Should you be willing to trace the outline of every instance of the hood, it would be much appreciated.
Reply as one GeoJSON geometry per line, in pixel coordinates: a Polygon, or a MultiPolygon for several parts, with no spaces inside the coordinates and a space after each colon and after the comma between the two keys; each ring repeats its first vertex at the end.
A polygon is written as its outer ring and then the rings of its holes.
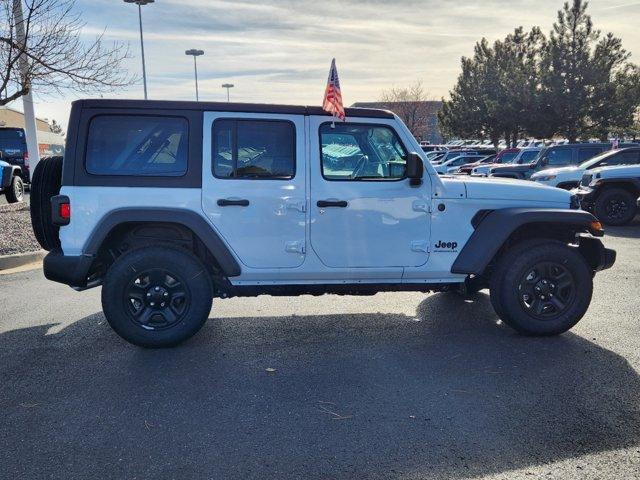
{"type": "Polygon", "coordinates": [[[570,166],[566,167],[562,167],[545,169],[535,173],[532,176],[532,178],[536,177],[561,174],[579,170],[581,170],[581,168],[577,166],[570,166]]]}
{"type": "Polygon", "coordinates": [[[491,167],[493,168],[497,171],[507,170],[512,171],[527,171],[531,169],[532,169],[531,164],[532,163],[528,163],[524,164],[502,164],[495,166],[497,167],[491,167]]]}
{"type": "Polygon", "coordinates": [[[615,177],[636,177],[640,176],[640,165],[622,165],[618,166],[606,166],[594,169],[589,172],[595,177],[599,178],[600,176],[608,178],[615,177]]]}
{"type": "Polygon", "coordinates": [[[465,177],[464,182],[466,186],[467,198],[472,199],[513,200],[519,200],[562,204],[568,208],[570,201],[571,195],[568,191],[540,184],[540,183],[523,180],[506,179],[496,178],[485,178],[465,177]]]}

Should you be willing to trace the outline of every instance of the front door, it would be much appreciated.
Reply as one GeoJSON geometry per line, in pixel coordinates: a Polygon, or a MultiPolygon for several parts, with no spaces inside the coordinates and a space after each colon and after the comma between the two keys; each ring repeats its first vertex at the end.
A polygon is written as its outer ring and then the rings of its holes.
{"type": "Polygon", "coordinates": [[[429,207],[431,186],[428,177],[420,186],[411,186],[405,175],[407,150],[399,132],[395,131],[391,123],[362,120],[332,123],[325,117],[310,117],[311,156],[310,234],[312,248],[326,266],[340,268],[368,267],[373,268],[420,266],[427,261],[430,232],[430,220],[429,207]]]}
{"type": "Polygon", "coordinates": [[[203,208],[217,230],[244,265],[254,268],[293,268],[302,264],[305,257],[306,243],[305,146],[304,117],[298,115],[230,113],[207,112],[204,116],[203,169],[203,208]]]}

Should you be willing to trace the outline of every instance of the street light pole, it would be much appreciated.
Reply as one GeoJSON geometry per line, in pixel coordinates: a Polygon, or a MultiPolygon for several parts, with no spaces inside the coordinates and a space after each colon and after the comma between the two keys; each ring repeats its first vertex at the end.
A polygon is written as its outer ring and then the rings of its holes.
{"type": "Polygon", "coordinates": [[[203,50],[193,49],[192,49],[185,51],[186,56],[187,55],[193,56],[194,62],[195,85],[196,95],[196,101],[199,101],[198,77],[197,66],[197,57],[205,54],[203,50]]]}
{"type": "Polygon", "coordinates": [[[142,67],[143,76],[144,96],[145,101],[148,99],[147,90],[146,67],[145,64],[145,57],[143,35],[142,18],[141,7],[150,3],[154,3],[156,0],[124,0],[125,3],[134,3],[138,6],[139,20],[140,39],[141,45],[142,67]]]}
{"type": "Polygon", "coordinates": [[[227,92],[227,102],[231,101],[230,100],[230,96],[229,91],[230,93],[230,88],[233,88],[234,86],[234,84],[226,83],[222,85],[222,88],[226,88],[227,92]]]}

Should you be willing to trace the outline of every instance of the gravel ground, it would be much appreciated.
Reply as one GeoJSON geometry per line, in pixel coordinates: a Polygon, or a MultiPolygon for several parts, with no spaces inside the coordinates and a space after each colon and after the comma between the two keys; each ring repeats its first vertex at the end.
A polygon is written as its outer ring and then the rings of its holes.
{"type": "Polygon", "coordinates": [[[36,251],[40,250],[40,246],[36,240],[32,229],[29,210],[27,204],[4,205],[0,206],[0,255],[6,255],[36,251]]]}

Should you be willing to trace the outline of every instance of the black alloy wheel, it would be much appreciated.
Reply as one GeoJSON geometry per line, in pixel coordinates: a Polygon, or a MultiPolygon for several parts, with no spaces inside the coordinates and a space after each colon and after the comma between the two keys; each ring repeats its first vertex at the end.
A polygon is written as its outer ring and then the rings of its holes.
{"type": "Polygon", "coordinates": [[[527,313],[538,320],[552,319],[564,313],[571,304],[575,296],[575,281],[572,275],[563,265],[553,262],[540,262],[534,266],[522,276],[518,286],[518,292],[521,304],[527,313]]]}
{"type": "Polygon", "coordinates": [[[170,328],[178,324],[188,312],[188,307],[190,303],[190,293],[184,281],[175,273],[159,268],[154,268],[135,275],[125,292],[125,301],[128,305],[132,321],[139,326],[148,330],[156,330],[170,328]]]}

